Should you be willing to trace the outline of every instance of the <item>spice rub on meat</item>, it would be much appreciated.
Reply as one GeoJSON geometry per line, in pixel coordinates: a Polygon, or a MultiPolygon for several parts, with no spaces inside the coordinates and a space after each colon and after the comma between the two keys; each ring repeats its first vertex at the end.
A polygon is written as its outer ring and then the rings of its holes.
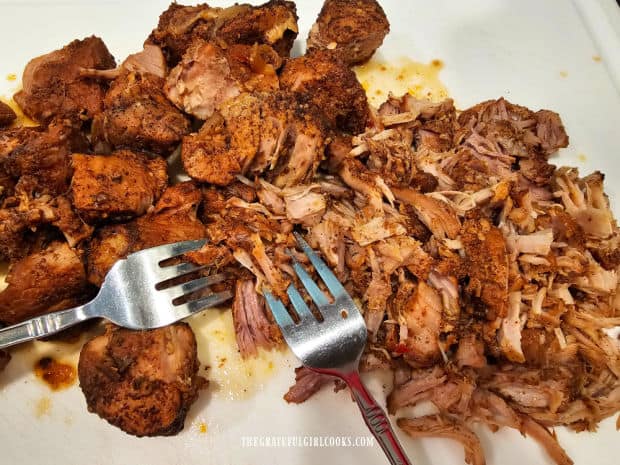
{"type": "Polygon", "coordinates": [[[281,65],[281,59],[273,49],[266,45],[231,45],[223,48],[212,42],[196,41],[188,49],[179,64],[172,69],[166,81],[165,90],[167,97],[180,109],[201,119],[207,119],[226,102],[244,92],[262,91],[266,92],[278,90],[279,84],[277,72],[281,65]]]}
{"type": "MultiPolygon", "coordinates": [[[[401,428],[412,437],[433,436],[461,441],[469,462],[484,463],[484,456],[472,424],[514,428],[538,441],[556,464],[571,463],[549,428],[562,425],[577,431],[594,430],[600,421],[620,412],[620,348],[608,331],[619,326],[620,232],[604,190],[604,176],[597,171],[583,178],[575,168],[556,168],[549,160],[569,140],[559,115],[549,110],[534,111],[499,98],[459,111],[450,98],[439,102],[392,95],[377,109],[369,108],[363,89],[349,66],[369,58],[390,28],[381,8],[371,0],[327,1],[310,33],[308,54],[293,59],[288,56],[297,27],[294,3],[275,0],[261,6],[237,5],[227,8],[171,4],[141,50],[114,67],[114,61],[82,59],[81,47],[104,50],[98,38],[79,41],[29,64],[22,101],[45,127],[0,129],[0,257],[10,262],[9,287],[0,294],[0,324],[78,303],[102,283],[114,261],[142,248],[181,240],[207,238],[206,245],[183,258],[228,276],[223,286],[236,289],[232,313],[238,349],[244,358],[283,345],[283,338],[261,294],[266,288],[286,301],[288,284],[296,281],[290,254],[306,267],[307,259],[295,251],[295,230],[319,252],[362,308],[369,335],[361,370],[388,369],[394,377],[387,405],[392,414],[427,401],[435,406],[433,415],[398,420],[401,428]],[[192,181],[172,185],[164,159],[146,156],[173,154],[181,141],[181,163],[192,181]],[[57,81],[33,72],[60,66],[57,81]],[[93,86],[91,101],[78,98],[85,86],[93,86]],[[48,106],[27,97],[50,95],[48,106]]],[[[156,435],[177,433],[200,385],[193,334],[185,324],[147,332],[134,332],[112,327],[83,347],[79,377],[90,409],[133,435],[156,435]]],[[[285,400],[302,403],[329,382],[328,378],[301,368],[285,400]]]]}
{"type": "Polygon", "coordinates": [[[176,65],[195,39],[209,40],[222,45],[243,44],[247,45],[264,44],[272,47],[282,56],[288,56],[298,32],[296,8],[292,1],[272,0],[260,6],[253,6],[246,4],[237,4],[227,8],[212,8],[205,4],[194,6],[186,6],[173,3],[160,17],[158,26],[152,32],[146,42],[159,45],[162,49],[170,66],[176,65]]]}
{"type": "Polygon", "coordinates": [[[291,95],[283,93],[243,93],[228,102],[203,125],[199,132],[185,137],[182,146],[182,158],[185,169],[190,176],[199,181],[224,186],[233,182],[236,175],[259,174],[266,172],[266,176],[278,187],[292,186],[311,179],[323,157],[326,134],[321,116],[317,109],[303,107],[291,95]]]}
{"type": "Polygon", "coordinates": [[[319,108],[332,127],[341,131],[353,134],[364,132],[369,116],[369,108],[365,92],[352,70],[337,56],[329,52],[318,50],[301,57],[286,60],[280,75],[281,89],[292,92],[302,103],[309,103],[319,108]]]}
{"type": "Polygon", "coordinates": [[[55,115],[79,120],[89,120],[102,109],[105,90],[105,84],[87,77],[82,77],[80,73],[83,68],[100,69],[108,69],[116,67],[114,59],[101,39],[94,36],[80,40],[75,40],[61,49],[33,59],[26,65],[22,80],[23,89],[16,93],[14,99],[27,116],[41,122],[49,122],[55,115]]]}
{"type": "Polygon", "coordinates": [[[194,333],[186,323],[177,323],[168,327],[147,331],[134,331],[108,325],[105,334],[96,337],[85,344],[81,350],[78,371],[80,386],[85,396],[89,411],[97,414],[113,425],[132,435],[145,436],[173,435],[182,430],[187,413],[206,380],[198,375],[199,363],[194,333]]]}
{"type": "Polygon", "coordinates": [[[100,286],[106,274],[115,262],[133,252],[158,245],[186,240],[205,238],[206,232],[205,227],[197,217],[197,210],[202,201],[200,189],[190,182],[170,186],[165,190],[152,210],[136,219],[126,223],[100,227],[86,247],[86,259],[88,275],[88,280],[95,285],[100,286]]]}
{"type": "Polygon", "coordinates": [[[20,260],[13,263],[6,278],[8,285],[0,294],[0,323],[14,324],[41,314],[72,307],[83,303],[93,295],[87,284],[85,270],[81,258],[76,251],[70,248],[66,243],[54,242],[42,251],[31,254],[20,260]]]}
{"type": "Polygon", "coordinates": [[[126,148],[132,150],[149,152],[166,156],[170,154],[180,142],[183,136],[190,132],[190,120],[170,103],[163,91],[164,81],[163,77],[147,72],[121,71],[120,75],[112,82],[104,100],[104,109],[94,117],[92,125],[92,137],[96,152],[107,153],[113,148],[126,148]]]}
{"type": "Polygon", "coordinates": [[[317,19],[310,31],[307,42],[308,50],[324,49],[333,51],[349,64],[358,64],[368,60],[382,43],[389,30],[389,23],[384,11],[376,0],[325,0],[317,19]]]}
{"type": "Polygon", "coordinates": [[[12,108],[3,102],[0,101],[0,128],[3,127],[8,126],[15,121],[16,117],[17,117],[15,113],[12,108]]]}
{"type": "Polygon", "coordinates": [[[124,220],[144,214],[159,197],[166,186],[168,180],[166,163],[162,158],[149,159],[145,156],[126,150],[119,150],[110,155],[96,155],[72,154],[73,175],[70,194],[74,205],[81,217],[90,222],[109,220],[124,220]]]}

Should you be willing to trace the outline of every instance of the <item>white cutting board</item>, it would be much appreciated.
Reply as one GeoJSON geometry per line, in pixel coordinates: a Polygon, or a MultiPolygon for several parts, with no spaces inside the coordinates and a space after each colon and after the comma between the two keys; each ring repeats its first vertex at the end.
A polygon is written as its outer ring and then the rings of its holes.
{"type": "MultiPolygon", "coordinates": [[[[32,364],[38,355],[49,354],[74,361],[80,346],[39,343],[21,348],[0,378],[0,464],[179,465],[200,464],[229,465],[309,465],[333,463],[386,464],[379,447],[324,448],[316,447],[243,447],[241,436],[369,436],[348,392],[327,389],[301,406],[287,405],[281,397],[293,379],[296,362],[291,356],[267,355],[253,365],[235,368],[230,320],[212,311],[191,321],[197,330],[202,361],[213,366],[214,388],[204,393],[189,413],[184,432],[175,437],[140,439],[128,436],[86,411],[85,401],[77,385],[61,392],[52,392],[32,375],[32,364]],[[224,355],[229,359],[218,368],[224,355]]],[[[620,168],[617,140],[620,129],[620,14],[613,0],[483,1],[382,1],[393,29],[380,52],[385,60],[408,56],[423,63],[440,58],[446,66],[439,76],[460,108],[500,96],[533,109],[546,108],[560,112],[572,142],[553,163],[578,166],[583,174],[597,169],[604,172],[615,213],[619,214],[620,168]]],[[[9,96],[17,84],[4,78],[11,73],[19,74],[30,57],[58,48],[73,39],[95,34],[102,37],[118,61],[138,49],[167,5],[165,1],[104,2],[68,1],[0,1],[0,95],[9,96]]],[[[558,428],[559,440],[577,464],[616,465],[619,435],[613,418],[603,423],[597,434],[575,434],[558,428]]],[[[517,432],[502,430],[494,435],[479,427],[488,465],[550,464],[534,441],[522,438],[517,432]]],[[[461,447],[447,440],[411,440],[400,435],[415,465],[463,463],[461,447]]],[[[320,2],[298,1],[301,35],[303,40],[320,7],[320,2]]],[[[373,378],[371,387],[380,395],[382,381],[373,378]]],[[[218,7],[226,2],[208,2],[218,7]]]]}

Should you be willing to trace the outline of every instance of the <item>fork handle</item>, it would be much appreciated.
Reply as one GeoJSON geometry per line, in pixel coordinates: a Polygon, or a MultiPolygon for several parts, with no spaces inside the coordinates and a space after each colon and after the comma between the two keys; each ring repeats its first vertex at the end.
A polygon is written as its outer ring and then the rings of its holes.
{"type": "Polygon", "coordinates": [[[86,304],[71,309],[45,314],[5,328],[0,329],[0,349],[8,347],[24,342],[47,336],[52,335],[65,329],[92,318],[96,316],[91,310],[90,304],[86,304]]]}
{"type": "Polygon", "coordinates": [[[389,419],[385,412],[372,396],[367,390],[362,382],[358,372],[354,371],[340,376],[348,385],[360,409],[366,424],[377,440],[392,465],[411,465],[391,426],[389,419]]]}

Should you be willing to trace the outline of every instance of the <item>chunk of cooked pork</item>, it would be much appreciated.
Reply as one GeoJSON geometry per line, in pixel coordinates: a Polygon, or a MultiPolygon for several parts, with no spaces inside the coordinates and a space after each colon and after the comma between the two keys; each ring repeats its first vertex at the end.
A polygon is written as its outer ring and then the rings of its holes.
{"type": "Polygon", "coordinates": [[[212,42],[196,41],[189,47],[180,63],[172,69],[165,83],[165,92],[169,99],[180,109],[203,120],[208,118],[227,101],[246,91],[273,91],[278,89],[279,84],[276,72],[281,67],[281,59],[273,49],[266,45],[233,45],[225,49],[212,42]]]}
{"type": "Polygon", "coordinates": [[[367,61],[382,43],[389,30],[389,23],[384,11],[376,0],[325,0],[317,19],[310,31],[307,42],[308,50],[321,49],[331,50],[338,54],[349,64],[357,64],[367,61]]]}
{"type": "Polygon", "coordinates": [[[325,139],[322,121],[311,109],[303,108],[289,95],[280,93],[274,94],[250,94],[244,93],[229,101],[203,125],[199,132],[185,137],[182,146],[182,160],[186,171],[193,178],[199,181],[224,186],[233,182],[236,175],[249,173],[260,174],[267,170],[267,177],[278,187],[292,186],[311,179],[323,156],[325,139]]]}
{"type": "Polygon", "coordinates": [[[124,220],[141,215],[159,198],[167,183],[167,164],[162,158],[149,159],[143,155],[124,150],[119,150],[110,155],[96,155],[72,154],[72,163],[74,173],[71,188],[71,196],[74,206],[83,218],[91,223],[106,220],[124,220]]]}
{"type": "Polygon", "coordinates": [[[102,110],[105,91],[105,83],[79,75],[83,68],[108,69],[116,67],[114,59],[101,39],[93,36],[80,40],[75,40],[61,49],[33,59],[25,67],[22,79],[23,89],[16,93],[14,98],[26,115],[40,122],[47,122],[55,116],[59,116],[79,120],[90,120],[94,115],[102,110]]]}
{"type": "Polygon", "coordinates": [[[160,17],[157,28],[153,30],[146,42],[159,45],[162,49],[170,66],[176,65],[195,39],[211,40],[224,45],[243,44],[247,45],[262,44],[271,46],[282,56],[288,56],[298,32],[296,8],[292,1],[272,0],[262,5],[256,6],[245,4],[236,4],[227,8],[212,8],[205,4],[194,6],[186,6],[173,3],[160,17]]]}
{"type": "Polygon", "coordinates": [[[168,156],[181,141],[182,137],[190,132],[190,122],[166,97],[163,90],[164,79],[148,72],[137,72],[123,71],[111,84],[104,101],[104,111],[94,117],[92,125],[92,137],[96,152],[107,153],[113,148],[125,148],[138,151],[145,151],[168,156]]]}
{"type": "Polygon", "coordinates": [[[302,103],[310,103],[319,108],[332,127],[348,133],[355,134],[363,132],[369,119],[369,109],[365,91],[357,79],[355,73],[342,61],[335,55],[327,51],[317,50],[304,56],[287,60],[280,75],[281,88],[294,93],[302,103]]]}
{"type": "Polygon", "coordinates": [[[8,286],[0,294],[0,322],[8,324],[14,324],[38,315],[75,306],[83,303],[92,295],[87,285],[84,266],[76,251],[70,248],[67,243],[55,242],[42,251],[29,255],[11,265],[6,280],[8,286]]]}
{"type": "Polygon", "coordinates": [[[80,386],[84,394],[89,411],[95,413],[113,425],[132,435],[140,436],[159,436],[174,435],[183,429],[185,418],[189,409],[206,381],[198,375],[199,363],[194,333],[186,323],[178,323],[163,328],[147,331],[134,331],[108,325],[105,334],[96,337],[84,345],[81,351],[78,367],[80,386]]]}
{"type": "Polygon", "coordinates": [[[99,287],[104,279],[106,274],[115,262],[133,252],[155,246],[179,241],[204,238],[206,234],[206,228],[195,215],[202,200],[201,191],[191,182],[185,182],[167,188],[162,195],[153,209],[146,214],[130,222],[124,224],[104,226],[98,229],[96,234],[87,247],[87,262],[88,280],[99,287]]]}
{"type": "Polygon", "coordinates": [[[3,102],[0,102],[0,127],[8,126],[14,122],[16,118],[16,115],[12,108],[3,102]]]}
{"type": "Polygon", "coordinates": [[[54,121],[46,128],[21,128],[11,129],[0,133],[0,162],[8,176],[15,183],[12,190],[22,195],[32,198],[47,194],[54,196],[66,193],[69,187],[72,172],[70,155],[72,151],[88,150],[88,142],[82,133],[65,121],[54,121]]]}

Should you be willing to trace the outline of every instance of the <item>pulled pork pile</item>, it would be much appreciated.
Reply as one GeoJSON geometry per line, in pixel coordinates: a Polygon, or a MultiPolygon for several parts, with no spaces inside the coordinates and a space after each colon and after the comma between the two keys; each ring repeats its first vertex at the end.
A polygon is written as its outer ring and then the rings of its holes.
{"type": "MultiPolygon", "coordinates": [[[[577,431],[594,430],[599,421],[620,411],[620,345],[610,331],[620,325],[618,283],[620,234],[603,188],[603,176],[599,171],[582,178],[575,169],[551,166],[548,158],[569,142],[558,114],[547,110],[533,111],[500,98],[457,112],[451,100],[438,102],[391,96],[378,110],[370,107],[350,65],[370,58],[389,30],[386,15],[374,0],[326,1],[309,36],[309,53],[294,59],[288,56],[298,28],[294,3],[274,0],[262,6],[236,5],[227,9],[171,4],[141,51],[129,57],[118,68],[100,39],[90,37],[28,63],[23,90],[16,97],[25,113],[42,123],[38,128],[11,127],[0,131],[0,258],[10,263],[7,288],[0,293],[0,324],[11,324],[47,312],[76,305],[90,299],[114,262],[132,252],[163,243],[206,237],[209,243],[185,259],[227,273],[235,294],[232,312],[239,349],[244,358],[283,345],[282,336],[261,295],[265,287],[286,301],[286,288],[296,279],[290,261],[292,253],[303,265],[308,260],[294,249],[296,230],[324,257],[362,309],[370,337],[361,364],[363,371],[390,369],[394,380],[387,407],[408,435],[447,437],[463,442],[467,463],[484,464],[484,455],[471,423],[514,428],[538,440],[557,464],[572,463],[549,428],[563,424],[577,431]],[[178,156],[191,180],[172,185],[165,157],[178,156]],[[431,401],[437,410],[432,415],[404,419],[401,408],[431,401]],[[50,76],[62,64],[63,73],[50,76]]],[[[156,331],[134,332],[108,326],[105,334],[88,342],[82,352],[78,374],[90,410],[133,435],[175,434],[183,427],[185,415],[205,381],[198,374],[196,343],[190,326],[177,325],[156,331]]],[[[300,367],[286,401],[303,402],[333,379],[300,367]]]]}

